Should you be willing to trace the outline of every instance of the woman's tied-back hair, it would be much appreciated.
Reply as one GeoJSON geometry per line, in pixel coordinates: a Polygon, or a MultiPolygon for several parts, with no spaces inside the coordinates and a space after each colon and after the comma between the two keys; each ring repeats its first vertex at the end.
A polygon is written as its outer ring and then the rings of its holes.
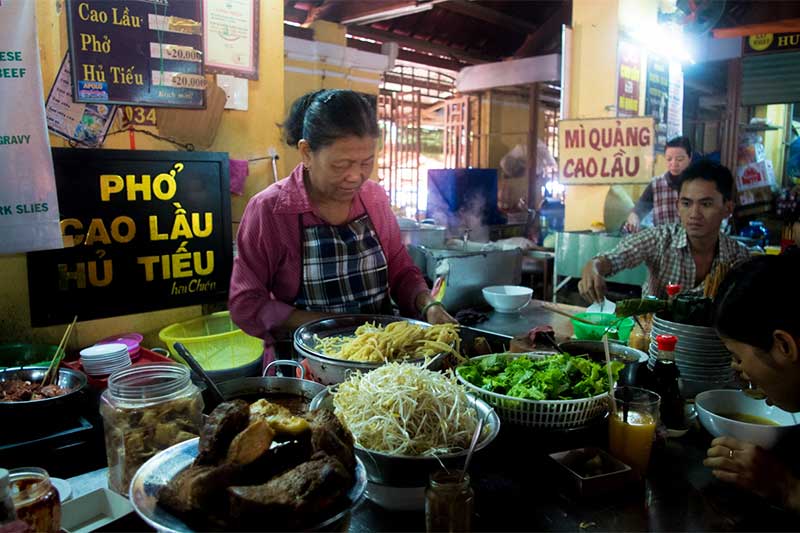
{"type": "Polygon", "coordinates": [[[303,95],[293,103],[287,119],[282,125],[285,140],[288,145],[296,147],[300,139],[305,139],[313,151],[331,144],[337,140],[348,136],[377,138],[379,134],[375,106],[366,96],[354,91],[334,89],[336,90],[321,90],[303,95]]]}
{"type": "Polygon", "coordinates": [[[796,338],[800,337],[800,318],[797,312],[797,306],[800,301],[800,283],[796,280],[800,269],[800,252],[795,247],[778,256],[757,256],[741,263],[732,269],[720,286],[714,302],[715,314],[714,319],[715,327],[720,335],[758,348],[765,351],[772,348],[774,330],[784,330],[796,338]]]}
{"type": "Polygon", "coordinates": [[[692,156],[692,149],[691,142],[688,137],[684,136],[679,136],[671,139],[665,144],[665,148],[683,148],[690,160],[692,156]]]}

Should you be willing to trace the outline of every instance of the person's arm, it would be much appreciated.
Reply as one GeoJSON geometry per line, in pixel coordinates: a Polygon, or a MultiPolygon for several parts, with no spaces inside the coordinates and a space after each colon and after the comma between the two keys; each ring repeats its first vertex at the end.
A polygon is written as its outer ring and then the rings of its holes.
{"type": "Polygon", "coordinates": [[[601,302],[604,300],[607,290],[605,278],[611,272],[611,263],[606,257],[601,256],[591,259],[584,267],[581,279],[578,286],[579,292],[584,299],[590,302],[601,302]]]}
{"type": "Polygon", "coordinates": [[[622,270],[633,268],[659,253],[658,235],[664,228],[648,228],[647,230],[627,236],[612,250],[604,253],[587,262],[583,269],[581,279],[578,286],[580,294],[589,302],[602,302],[606,293],[606,278],[615,274],[622,270]]]}
{"type": "Polygon", "coordinates": [[[652,182],[646,186],[646,188],[635,205],[628,217],[623,227],[630,233],[639,232],[641,220],[652,210],[654,203],[653,187],[652,182]]]}
{"type": "Polygon", "coordinates": [[[785,465],[770,453],[757,446],[729,437],[720,437],[713,440],[703,464],[712,468],[712,474],[720,480],[731,483],[778,503],[790,510],[800,513],[800,482],[785,465]]]}
{"type": "Polygon", "coordinates": [[[645,217],[653,208],[654,204],[653,182],[650,182],[645,189],[633,208],[633,212],[638,215],[640,219],[645,217]]]}
{"type": "Polygon", "coordinates": [[[434,299],[428,290],[419,292],[415,300],[415,305],[423,320],[431,324],[458,323],[448,312],[442,304],[434,299]]]}
{"type": "Polygon", "coordinates": [[[273,297],[271,291],[273,279],[280,260],[281,252],[279,233],[274,226],[269,207],[261,198],[256,197],[247,204],[236,238],[238,254],[234,261],[230,284],[228,305],[233,322],[249,335],[270,340],[270,331],[286,322],[295,311],[294,307],[273,297]]]}

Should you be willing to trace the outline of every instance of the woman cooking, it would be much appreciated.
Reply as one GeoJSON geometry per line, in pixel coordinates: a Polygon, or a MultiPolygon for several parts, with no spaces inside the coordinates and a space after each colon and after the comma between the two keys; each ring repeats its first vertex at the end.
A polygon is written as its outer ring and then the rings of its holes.
{"type": "Polygon", "coordinates": [[[680,175],[690,165],[692,157],[691,143],[687,137],[676,137],[666,142],[665,155],[668,170],[662,175],[654,178],[644,191],[629,215],[623,228],[632,234],[639,231],[641,220],[652,210],[652,222],[654,226],[679,222],[678,209],[678,200],[680,185],[680,175]]]}
{"type": "Polygon", "coordinates": [[[302,161],[289,176],[255,195],[247,204],[237,235],[238,256],[234,260],[229,296],[229,308],[233,321],[249,334],[265,339],[267,360],[274,359],[274,333],[290,331],[309,321],[338,313],[391,314],[391,296],[405,316],[420,316],[431,323],[455,322],[440,303],[432,298],[420,270],[415,266],[401,240],[400,230],[385,193],[378,183],[368,179],[373,169],[379,131],[374,108],[364,96],[349,90],[322,90],[304,95],[294,102],[283,127],[286,142],[299,150],[302,161]]]}

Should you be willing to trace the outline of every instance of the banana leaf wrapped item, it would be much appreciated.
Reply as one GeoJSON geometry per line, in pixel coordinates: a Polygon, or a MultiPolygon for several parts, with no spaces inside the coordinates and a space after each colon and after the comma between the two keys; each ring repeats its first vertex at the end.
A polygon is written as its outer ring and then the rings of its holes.
{"type": "Polygon", "coordinates": [[[669,305],[667,300],[648,298],[643,298],[639,299],[627,299],[616,302],[615,314],[620,317],[636,316],[654,313],[661,313],[667,310],[669,305]]]}
{"type": "Polygon", "coordinates": [[[622,300],[616,303],[615,315],[622,317],[634,316],[657,313],[663,318],[670,321],[683,324],[708,327],[712,325],[713,305],[711,298],[686,294],[680,294],[671,301],[660,299],[647,298],[622,300]]]}

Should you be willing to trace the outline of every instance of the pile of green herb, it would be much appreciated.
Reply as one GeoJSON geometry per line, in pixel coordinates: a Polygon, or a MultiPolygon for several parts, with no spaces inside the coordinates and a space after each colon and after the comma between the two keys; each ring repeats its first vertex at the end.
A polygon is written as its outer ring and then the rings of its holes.
{"type": "MultiPolygon", "coordinates": [[[[540,359],[535,359],[524,356],[513,358],[508,354],[497,354],[478,360],[469,362],[457,368],[458,375],[472,384],[489,391],[517,398],[536,400],[562,400],[588,398],[608,391],[608,378],[605,366],[585,358],[562,354],[558,354],[540,359]]],[[[611,361],[612,379],[616,381],[620,371],[625,366],[621,361],[611,361]]]]}

